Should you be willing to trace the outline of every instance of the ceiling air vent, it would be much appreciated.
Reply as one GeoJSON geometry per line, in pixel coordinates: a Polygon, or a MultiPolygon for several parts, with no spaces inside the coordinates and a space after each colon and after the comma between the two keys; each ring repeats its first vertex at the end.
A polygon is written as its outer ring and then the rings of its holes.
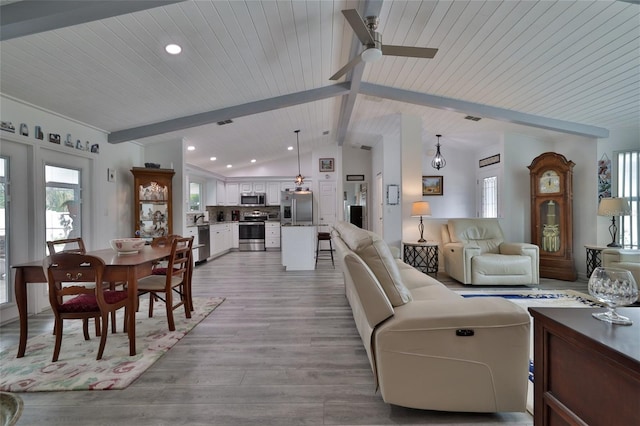
{"type": "Polygon", "coordinates": [[[233,120],[229,119],[225,120],[219,121],[216,123],[221,126],[224,125],[228,124],[233,123],[233,120]]]}
{"type": "Polygon", "coordinates": [[[369,151],[373,148],[371,146],[363,145],[361,145],[361,149],[369,151]]]}
{"type": "Polygon", "coordinates": [[[481,117],[476,117],[468,115],[468,116],[465,117],[465,119],[473,121],[477,121],[476,122],[481,120],[481,117]]]}

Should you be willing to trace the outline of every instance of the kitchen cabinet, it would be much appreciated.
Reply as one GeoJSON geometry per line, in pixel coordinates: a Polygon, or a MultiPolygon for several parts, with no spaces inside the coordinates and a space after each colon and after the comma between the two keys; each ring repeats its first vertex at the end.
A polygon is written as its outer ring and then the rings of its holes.
{"type": "Polygon", "coordinates": [[[239,249],[239,222],[234,222],[232,223],[231,224],[232,246],[231,248],[234,249],[239,249]]]}
{"type": "Polygon", "coordinates": [[[292,181],[291,182],[287,181],[283,182],[281,182],[281,191],[294,191],[295,189],[295,184],[292,179],[292,181]]]}
{"type": "Polygon", "coordinates": [[[286,271],[295,270],[315,270],[315,254],[317,230],[317,226],[283,226],[281,229],[281,255],[282,263],[286,271]]]}
{"type": "Polygon", "coordinates": [[[281,237],[280,235],[281,231],[281,226],[279,222],[265,222],[265,249],[280,249],[281,243],[281,237]]]}
{"type": "Polygon", "coordinates": [[[267,205],[272,206],[276,206],[280,205],[281,182],[276,181],[276,182],[267,182],[266,201],[267,205]]]}
{"type": "Polygon", "coordinates": [[[242,193],[262,193],[266,192],[266,187],[265,182],[243,182],[239,183],[239,192],[242,193]]]}
{"type": "Polygon", "coordinates": [[[211,256],[218,256],[225,253],[230,250],[232,245],[231,224],[227,223],[219,224],[210,225],[210,236],[211,252],[211,256]]]}
{"type": "Polygon", "coordinates": [[[134,195],[133,212],[133,222],[134,235],[150,241],[155,237],[173,234],[172,219],[172,179],[175,173],[173,169],[146,168],[134,167],[130,170],[134,177],[133,191],[134,195]]]}
{"type": "Polygon", "coordinates": [[[235,206],[239,205],[239,183],[226,183],[225,188],[225,205],[231,206],[235,206]]]}
{"type": "MultiPolygon", "coordinates": [[[[188,237],[194,237],[193,244],[194,247],[198,245],[199,244],[198,239],[198,227],[196,226],[187,226],[186,229],[185,236],[188,237]]],[[[193,262],[199,262],[199,250],[194,248],[192,251],[193,262]]]]}

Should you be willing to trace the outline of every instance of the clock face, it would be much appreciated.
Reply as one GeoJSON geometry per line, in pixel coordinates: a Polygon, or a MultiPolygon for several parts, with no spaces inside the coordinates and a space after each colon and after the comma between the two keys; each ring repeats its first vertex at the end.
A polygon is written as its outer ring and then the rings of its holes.
{"type": "Polygon", "coordinates": [[[556,171],[550,170],[546,170],[541,176],[539,180],[539,193],[556,193],[560,192],[560,178],[556,171]]]}

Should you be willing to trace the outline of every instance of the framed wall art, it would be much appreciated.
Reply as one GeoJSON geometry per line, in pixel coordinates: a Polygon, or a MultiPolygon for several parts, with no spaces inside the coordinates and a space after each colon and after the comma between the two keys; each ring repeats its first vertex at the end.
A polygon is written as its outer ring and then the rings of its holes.
{"type": "Polygon", "coordinates": [[[424,196],[439,195],[443,195],[443,176],[422,176],[422,195],[424,196]]]}
{"type": "Polygon", "coordinates": [[[322,172],[333,172],[334,170],[334,158],[320,158],[319,161],[319,171],[322,172]]]}

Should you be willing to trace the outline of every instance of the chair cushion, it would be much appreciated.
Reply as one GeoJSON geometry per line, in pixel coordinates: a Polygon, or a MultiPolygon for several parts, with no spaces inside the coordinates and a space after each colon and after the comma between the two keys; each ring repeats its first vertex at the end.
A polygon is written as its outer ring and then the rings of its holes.
{"type": "Polygon", "coordinates": [[[393,256],[387,244],[382,240],[376,240],[367,246],[356,252],[370,268],[375,275],[390,301],[393,307],[402,305],[412,300],[411,294],[402,281],[402,277],[395,258],[393,256]]]}
{"type": "MultiPolygon", "coordinates": [[[[100,311],[97,301],[96,296],[92,294],[81,294],[65,302],[58,307],[59,312],[70,313],[75,313],[98,312],[100,311]]],[[[116,303],[125,299],[128,297],[127,291],[105,291],[104,294],[105,301],[109,304],[116,303]]]]}
{"type": "Polygon", "coordinates": [[[504,241],[504,237],[497,219],[476,219],[449,219],[448,224],[449,235],[451,242],[459,242],[467,244],[474,243],[478,245],[482,253],[499,253],[499,246],[504,241]]]}
{"type": "Polygon", "coordinates": [[[490,253],[472,257],[472,271],[476,274],[491,276],[504,275],[508,276],[521,275],[531,275],[531,258],[527,256],[507,255],[493,254],[490,253]]]}

